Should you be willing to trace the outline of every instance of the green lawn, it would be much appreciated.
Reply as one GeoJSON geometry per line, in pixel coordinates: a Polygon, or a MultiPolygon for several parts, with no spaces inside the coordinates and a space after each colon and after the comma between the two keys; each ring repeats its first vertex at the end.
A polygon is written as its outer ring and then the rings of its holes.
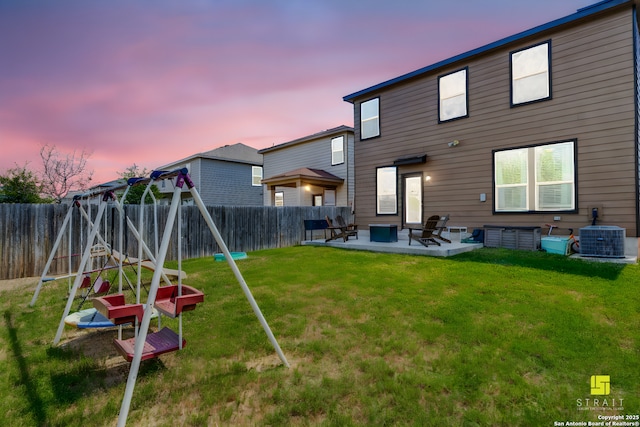
{"type": "MultiPolygon", "coordinates": [[[[142,363],[127,425],[195,425],[316,425],[551,426],[556,422],[597,420],[598,415],[626,415],[640,413],[640,266],[592,263],[544,253],[484,249],[446,259],[352,251],[317,247],[297,247],[254,252],[237,263],[292,367],[283,368],[227,264],[207,258],[183,262],[189,277],[185,283],[205,291],[205,302],[184,316],[185,350],[142,363]],[[591,395],[591,375],[610,375],[610,395],[591,395]]],[[[34,308],[27,307],[35,286],[0,293],[4,323],[0,352],[0,412],[5,414],[3,426],[115,426],[129,369],[110,344],[116,331],[88,332],[66,328],[61,347],[51,346],[66,300],[67,282],[46,286],[34,308]]],[[[162,320],[177,331],[176,320],[162,320]]]]}

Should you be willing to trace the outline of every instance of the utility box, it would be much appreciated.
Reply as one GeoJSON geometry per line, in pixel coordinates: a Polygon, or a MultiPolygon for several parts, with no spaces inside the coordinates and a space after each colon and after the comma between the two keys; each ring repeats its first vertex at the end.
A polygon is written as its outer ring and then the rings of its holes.
{"type": "Polygon", "coordinates": [[[510,249],[527,250],[535,251],[540,249],[541,241],[541,227],[533,226],[512,226],[484,225],[485,234],[484,247],[498,247],[510,249]]]}
{"type": "Polygon", "coordinates": [[[397,225],[387,224],[369,224],[370,236],[370,242],[397,242],[398,238],[397,225]]]}
{"type": "Polygon", "coordinates": [[[580,237],[579,241],[580,247],[580,256],[604,257],[617,258],[625,258],[624,246],[626,237],[626,229],[616,226],[604,226],[592,225],[580,229],[580,237]]]}

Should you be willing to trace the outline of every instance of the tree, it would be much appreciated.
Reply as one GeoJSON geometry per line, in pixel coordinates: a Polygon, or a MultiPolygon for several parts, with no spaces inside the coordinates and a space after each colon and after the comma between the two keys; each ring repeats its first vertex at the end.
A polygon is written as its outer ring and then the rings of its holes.
{"type": "Polygon", "coordinates": [[[43,194],[49,197],[59,203],[71,190],[79,190],[83,191],[89,188],[93,173],[92,171],[87,170],[87,161],[91,154],[83,149],[79,154],[76,150],[69,154],[63,155],[59,153],[55,145],[47,145],[41,147],[40,154],[43,164],[43,168],[41,180],[43,194]]]}
{"type": "MultiPolygon", "coordinates": [[[[148,177],[151,173],[145,168],[141,169],[135,163],[123,172],[119,172],[118,175],[124,179],[144,177],[148,177]]],[[[135,185],[130,188],[127,197],[124,201],[125,204],[140,204],[141,198],[147,186],[142,185],[135,185]]],[[[150,189],[157,201],[162,195],[155,184],[150,189]]],[[[144,201],[145,204],[153,203],[153,197],[148,193],[144,201]]]]}
{"type": "Polygon", "coordinates": [[[0,203],[48,203],[49,201],[40,197],[42,187],[38,179],[34,173],[27,169],[27,164],[21,167],[17,165],[13,168],[9,169],[2,175],[0,175],[0,203]]]}

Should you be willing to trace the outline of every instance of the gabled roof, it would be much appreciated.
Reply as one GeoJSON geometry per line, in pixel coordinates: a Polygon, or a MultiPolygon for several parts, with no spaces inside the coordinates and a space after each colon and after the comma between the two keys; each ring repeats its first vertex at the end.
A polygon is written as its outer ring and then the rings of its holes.
{"type": "MultiPolygon", "coordinates": [[[[91,191],[103,189],[107,189],[113,187],[120,187],[127,184],[127,180],[123,178],[119,178],[121,179],[118,179],[96,185],[89,188],[89,191],[91,191]]],[[[85,191],[80,192],[85,194],[85,191]]]]}
{"type": "Polygon", "coordinates": [[[241,143],[230,145],[226,145],[200,154],[200,157],[206,158],[246,162],[256,164],[262,164],[262,156],[258,154],[258,150],[254,148],[241,143]]]}
{"type": "Polygon", "coordinates": [[[322,138],[328,137],[339,134],[347,132],[354,132],[354,129],[351,127],[343,125],[337,127],[321,131],[317,133],[286,142],[267,148],[259,150],[258,153],[261,154],[268,152],[278,150],[290,146],[322,138]]]}
{"type": "MultiPolygon", "coordinates": [[[[343,97],[344,101],[353,103],[355,99],[394,85],[423,75],[451,65],[458,62],[467,61],[472,57],[492,51],[520,41],[526,38],[534,36],[564,26],[572,24],[587,18],[623,5],[634,4],[635,0],[605,0],[580,9],[575,13],[567,16],[533,28],[458,55],[417,70],[367,88],[343,97]]],[[[533,8],[536,2],[531,2],[533,8]]]]}
{"type": "Polygon", "coordinates": [[[263,160],[262,155],[258,153],[258,150],[254,148],[241,143],[237,143],[232,145],[226,145],[209,151],[198,153],[168,164],[158,169],[170,169],[172,166],[190,161],[199,158],[214,160],[218,160],[255,165],[263,165],[263,160]]]}
{"type": "Polygon", "coordinates": [[[298,181],[302,181],[319,185],[336,185],[344,183],[344,179],[320,169],[304,168],[299,168],[294,170],[263,179],[261,182],[264,184],[275,186],[273,185],[287,186],[287,184],[292,184],[298,181]]]}

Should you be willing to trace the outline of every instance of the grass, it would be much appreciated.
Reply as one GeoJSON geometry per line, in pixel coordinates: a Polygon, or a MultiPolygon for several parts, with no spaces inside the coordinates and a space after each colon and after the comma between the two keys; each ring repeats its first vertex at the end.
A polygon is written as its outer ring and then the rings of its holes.
{"type": "MultiPolygon", "coordinates": [[[[292,368],[283,368],[228,266],[205,258],[183,262],[189,284],[205,291],[205,303],[183,317],[187,346],[183,351],[142,363],[127,424],[131,425],[248,425],[419,425],[434,426],[553,425],[554,421],[594,421],[599,414],[635,414],[640,410],[640,323],[639,266],[591,263],[543,253],[485,249],[445,259],[351,251],[317,247],[297,247],[254,252],[238,264],[292,368]],[[611,395],[590,396],[591,375],[611,375],[611,395]],[[611,399],[622,400],[624,409],[613,407],[611,399]],[[608,412],[600,403],[608,397],[608,412]],[[593,398],[599,398],[598,411],[593,406],[593,398]]],[[[0,413],[6,413],[3,425],[33,426],[115,425],[129,368],[110,345],[114,331],[88,332],[66,329],[62,347],[50,346],[65,303],[66,282],[45,287],[34,309],[27,307],[34,287],[0,293],[4,327],[0,352],[0,413]]],[[[178,328],[171,318],[162,323],[178,328]]]]}

